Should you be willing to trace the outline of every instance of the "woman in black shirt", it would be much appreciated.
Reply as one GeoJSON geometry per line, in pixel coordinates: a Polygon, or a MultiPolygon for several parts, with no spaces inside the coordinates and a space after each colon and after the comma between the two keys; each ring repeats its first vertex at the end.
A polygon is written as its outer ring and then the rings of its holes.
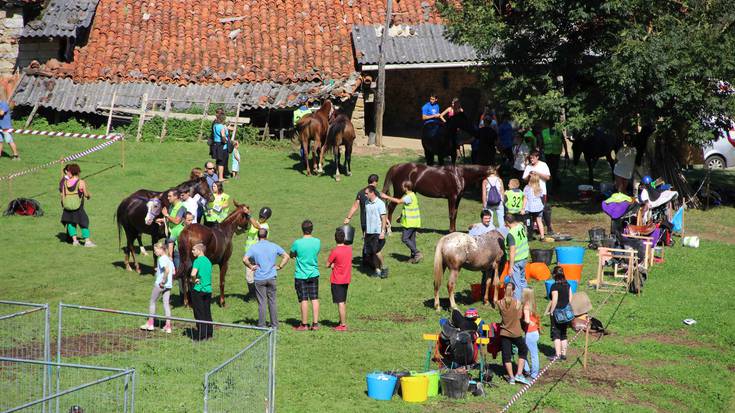
{"type": "Polygon", "coordinates": [[[553,360],[557,359],[566,360],[566,353],[568,344],[567,335],[567,329],[570,323],[558,323],[554,316],[554,310],[563,308],[569,305],[573,293],[565,278],[564,272],[562,267],[556,266],[552,272],[555,282],[550,289],[551,300],[545,312],[546,315],[550,315],[551,323],[551,338],[554,343],[555,351],[555,355],[549,359],[553,360]]]}

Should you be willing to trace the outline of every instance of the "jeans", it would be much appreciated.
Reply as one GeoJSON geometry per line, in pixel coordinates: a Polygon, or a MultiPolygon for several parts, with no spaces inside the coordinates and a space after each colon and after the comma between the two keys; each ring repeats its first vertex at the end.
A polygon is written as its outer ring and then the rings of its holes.
{"type": "Polygon", "coordinates": [[[418,252],[416,245],[416,238],[417,228],[404,228],[402,233],[402,237],[401,239],[404,244],[410,249],[411,253],[411,257],[414,257],[418,252]]]}
{"type": "Polygon", "coordinates": [[[513,266],[510,271],[511,277],[511,283],[515,285],[513,297],[520,302],[522,299],[522,293],[523,289],[527,287],[527,284],[525,276],[525,269],[527,261],[528,260],[524,259],[519,261],[515,261],[513,266]]]}
{"type": "Polygon", "coordinates": [[[492,212],[494,221],[497,217],[497,222],[496,228],[502,233],[501,229],[505,228],[504,217],[504,206],[502,202],[495,206],[487,206],[486,209],[492,212]]]}
{"type": "Polygon", "coordinates": [[[265,317],[266,319],[266,305],[270,316],[271,325],[274,329],[278,327],[278,321],[276,297],[277,286],[275,277],[265,280],[255,280],[256,297],[258,302],[258,327],[266,327],[265,317]]]}
{"type": "Polygon", "coordinates": [[[529,353],[527,361],[524,367],[524,372],[528,373],[530,372],[531,377],[535,379],[539,373],[539,354],[538,350],[539,332],[537,331],[526,334],[525,338],[525,342],[529,353]]]}

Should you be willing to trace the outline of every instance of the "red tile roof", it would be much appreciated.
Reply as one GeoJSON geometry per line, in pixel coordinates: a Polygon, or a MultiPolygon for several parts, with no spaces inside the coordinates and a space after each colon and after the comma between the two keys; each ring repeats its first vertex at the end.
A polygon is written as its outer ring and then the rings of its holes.
{"type": "MultiPolygon", "coordinates": [[[[385,0],[248,0],[244,1],[222,0],[205,1],[197,0],[100,0],[87,43],[76,47],[73,62],[63,65],[55,71],[55,76],[70,77],[77,82],[111,80],[115,82],[136,81],[152,81],[160,83],[217,83],[226,85],[236,83],[270,81],[288,83],[316,80],[343,79],[355,71],[350,32],[353,24],[383,24],[385,0]]],[[[394,24],[439,23],[440,19],[433,8],[435,0],[403,0],[394,4],[394,24]]]]}

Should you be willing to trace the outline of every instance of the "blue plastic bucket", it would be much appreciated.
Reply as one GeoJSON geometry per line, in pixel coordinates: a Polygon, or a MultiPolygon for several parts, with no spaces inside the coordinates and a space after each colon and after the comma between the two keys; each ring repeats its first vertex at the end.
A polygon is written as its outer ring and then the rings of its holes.
{"type": "Polygon", "coordinates": [[[556,247],[557,263],[560,264],[583,264],[585,248],[580,246],[568,246],[564,247],[556,247]]]}
{"type": "MultiPolygon", "coordinates": [[[[555,281],[552,279],[545,281],[546,294],[546,298],[550,300],[550,292],[551,288],[555,281]]],[[[570,286],[573,294],[577,292],[578,285],[578,282],[575,280],[567,280],[567,282],[570,286]]]]}
{"type": "Polygon", "coordinates": [[[366,375],[368,395],[369,397],[377,400],[390,400],[393,395],[397,380],[395,376],[390,375],[379,372],[375,372],[366,375]]]}

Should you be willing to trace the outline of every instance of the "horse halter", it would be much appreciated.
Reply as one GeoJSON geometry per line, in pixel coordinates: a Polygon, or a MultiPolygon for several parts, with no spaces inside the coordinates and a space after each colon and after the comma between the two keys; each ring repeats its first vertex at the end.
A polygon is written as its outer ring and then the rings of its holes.
{"type": "Polygon", "coordinates": [[[146,202],[146,208],[147,208],[145,220],[146,225],[151,225],[156,217],[160,214],[161,210],[161,203],[160,199],[156,198],[152,198],[146,202]]]}

